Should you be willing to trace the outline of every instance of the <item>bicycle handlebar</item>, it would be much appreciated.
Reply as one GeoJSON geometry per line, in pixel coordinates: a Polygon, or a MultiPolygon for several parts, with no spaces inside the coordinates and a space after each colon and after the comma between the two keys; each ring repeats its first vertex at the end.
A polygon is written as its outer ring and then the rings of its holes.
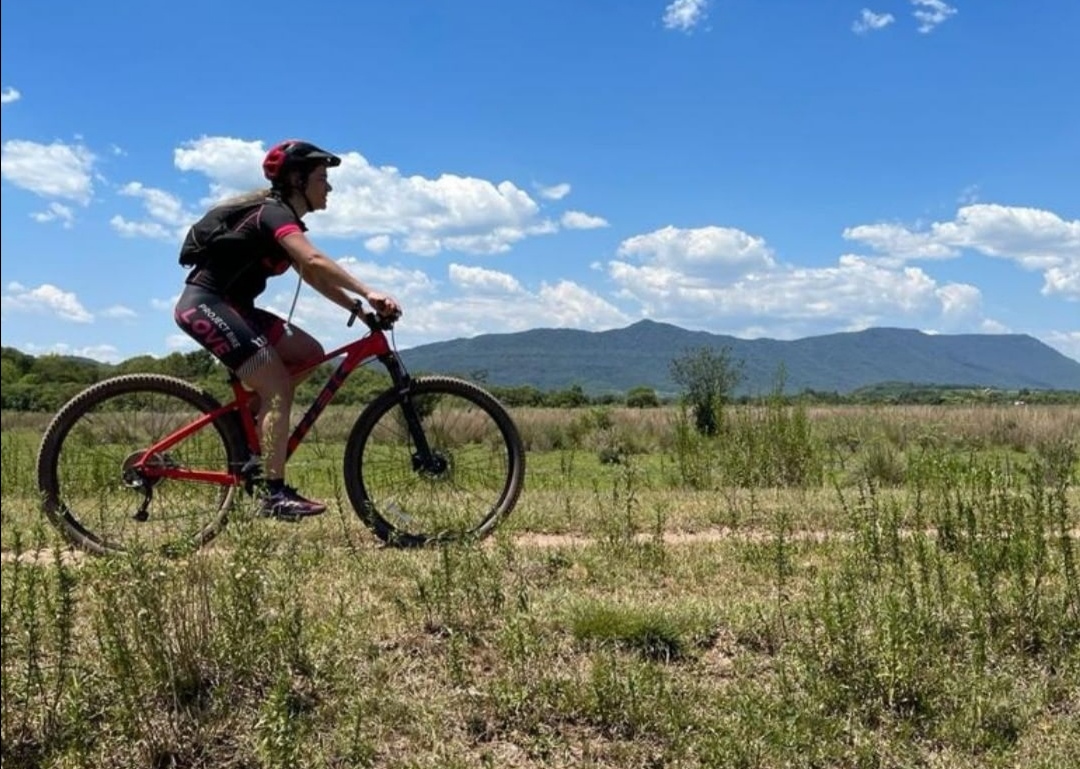
{"type": "Polygon", "coordinates": [[[361,300],[356,300],[353,305],[347,322],[347,326],[352,327],[358,318],[362,320],[372,331],[379,330],[388,330],[392,329],[395,322],[400,316],[400,312],[390,316],[383,316],[373,312],[365,310],[361,300]]]}

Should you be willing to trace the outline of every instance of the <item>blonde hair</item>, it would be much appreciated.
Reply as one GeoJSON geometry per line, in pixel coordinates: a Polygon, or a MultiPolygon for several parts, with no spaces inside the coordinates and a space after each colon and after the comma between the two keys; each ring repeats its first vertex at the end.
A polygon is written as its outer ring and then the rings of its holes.
{"type": "Polygon", "coordinates": [[[269,198],[274,193],[273,189],[268,187],[239,194],[222,200],[215,203],[213,207],[240,205],[257,202],[269,198]]]}

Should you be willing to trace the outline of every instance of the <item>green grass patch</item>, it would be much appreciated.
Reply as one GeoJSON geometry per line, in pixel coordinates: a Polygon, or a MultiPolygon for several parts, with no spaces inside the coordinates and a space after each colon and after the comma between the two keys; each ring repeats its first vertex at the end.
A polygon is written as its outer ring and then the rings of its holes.
{"type": "MultiPolygon", "coordinates": [[[[958,435],[999,435],[986,443],[945,440],[947,425],[920,443],[920,427],[876,411],[860,418],[858,446],[835,441],[836,422],[785,423],[793,458],[806,449],[821,475],[785,476],[774,468],[754,479],[731,474],[763,446],[713,439],[680,456],[675,434],[658,441],[652,424],[646,451],[604,460],[598,431],[631,429],[593,416],[576,434],[579,445],[530,451],[526,494],[507,522],[482,544],[405,552],[380,547],[340,495],[340,443],[318,441],[298,456],[293,476],[305,491],[333,501],[328,514],[296,526],[239,515],[209,548],[175,559],[144,552],[106,558],[80,557],[65,548],[34,507],[34,430],[11,421],[3,436],[2,687],[2,758],[4,767],[661,767],[1073,767],[1080,764],[1080,471],[1074,442],[1046,437],[1024,421],[995,431],[956,427],[958,435]],[[874,455],[887,447],[898,460],[895,474],[874,455]]],[[[760,412],[745,424],[770,429],[760,412]]]]}

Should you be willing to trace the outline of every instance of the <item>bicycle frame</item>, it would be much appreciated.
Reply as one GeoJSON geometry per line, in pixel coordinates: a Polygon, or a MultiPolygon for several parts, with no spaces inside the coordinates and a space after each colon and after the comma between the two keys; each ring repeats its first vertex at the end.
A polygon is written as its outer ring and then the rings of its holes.
{"type": "MultiPolygon", "coordinates": [[[[226,486],[247,484],[258,467],[252,461],[260,454],[260,443],[253,414],[248,406],[253,395],[234,374],[230,374],[229,382],[235,396],[233,400],[179,428],[147,448],[133,466],[146,479],[156,480],[164,478],[197,481],[226,486]],[[156,464],[153,459],[231,412],[238,412],[251,458],[244,466],[226,471],[195,470],[156,464]]],[[[392,349],[378,320],[370,314],[359,315],[372,332],[323,354],[319,358],[292,368],[289,372],[294,376],[303,374],[339,357],[345,356],[290,434],[286,457],[291,457],[336,393],[356,368],[373,359],[378,359],[388,371],[396,391],[407,402],[411,379],[398,354],[392,349]]],[[[430,452],[414,411],[407,407],[406,418],[420,457],[430,457],[430,452]]]]}

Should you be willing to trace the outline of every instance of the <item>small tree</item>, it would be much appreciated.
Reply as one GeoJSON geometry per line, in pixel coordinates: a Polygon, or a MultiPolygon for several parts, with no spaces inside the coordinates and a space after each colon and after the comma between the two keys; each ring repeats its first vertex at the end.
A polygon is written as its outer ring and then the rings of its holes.
{"type": "Polygon", "coordinates": [[[742,362],[732,360],[730,348],[701,347],[686,350],[681,356],[672,360],[670,368],[672,380],[683,388],[685,401],[691,406],[696,428],[702,435],[713,436],[719,431],[719,414],[723,404],[729,397],[742,378],[742,362]]]}
{"type": "Polygon", "coordinates": [[[627,394],[625,401],[626,406],[632,408],[655,408],[660,405],[660,401],[655,389],[647,386],[640,386],[632,388],[627,394]]]}

